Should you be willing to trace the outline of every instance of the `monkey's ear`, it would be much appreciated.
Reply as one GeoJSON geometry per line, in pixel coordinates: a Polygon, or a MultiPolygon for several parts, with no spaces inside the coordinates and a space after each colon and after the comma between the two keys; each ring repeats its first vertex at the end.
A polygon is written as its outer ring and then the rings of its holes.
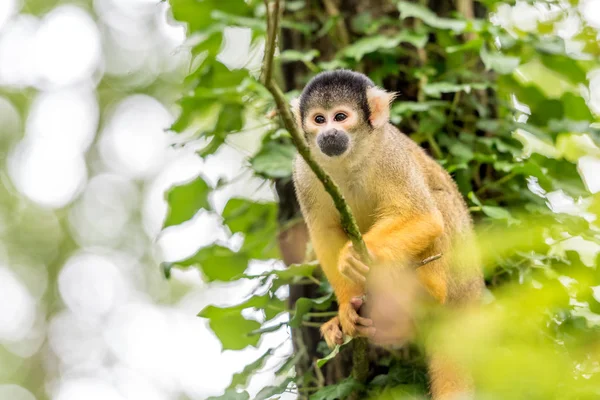
{"type": "Polygon", "coordinates": [[[302,129],[302,125],[300,109],[300,97],[295,97],[297,98],[292,99],[290,103],[292,110],[293,115],[294,115],[298,128],[302,129]]]}
{"type": "Polygon", "coordinates": [[[372,87],[367,90],[367,99],[370,112],[370,119],[371,125],[375,128],[381,127],[390,121],[390,107],[397,94],[393,92],[389,92],[377,87],[372,87]]]}

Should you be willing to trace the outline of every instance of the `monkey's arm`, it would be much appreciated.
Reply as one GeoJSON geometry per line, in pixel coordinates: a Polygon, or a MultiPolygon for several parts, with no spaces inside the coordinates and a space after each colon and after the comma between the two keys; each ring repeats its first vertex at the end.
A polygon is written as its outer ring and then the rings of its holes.
{"type": "Polygon", "coordinates": [[[444,224],[441,214],[436,208],[426,213],[420,213],[407,217],[400,215],[392,216],[379,220],[364,236],[364,241],[377,263],[385,264],[389,262],[418,262],[417,257],[432,244],[434,240],[443,234],[444,224]]]}
{"type": "MultiPolygon", "coordinates": [[[[407,215],[407,212],[395,209],[384,211],[380,219],[363,237],[373,262],[380,265],[389,264],[393,265],[413,263],[418,262],[417,257],[432,244],[435,239],[443,234],[444,228],[443,218],[438,210],[434,208],[425,212],[421,211],[407,215]]],[[[339,269],[348,280],[356,282],[362,282],[370,268],[364,264],[350,242],[341,250],[339,269]],[[355,277],[359,275],[364,275],[359,279],[355,277]]]]}

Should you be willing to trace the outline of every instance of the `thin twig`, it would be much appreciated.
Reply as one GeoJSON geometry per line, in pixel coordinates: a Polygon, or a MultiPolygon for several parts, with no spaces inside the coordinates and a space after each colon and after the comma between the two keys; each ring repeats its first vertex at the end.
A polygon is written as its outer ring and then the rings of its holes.
{"type": "Polygon", "coordinates": [[[272,81],[272,72],[277,34],[279,27],[279,15],[280,1],[277,0],[272,3],[268,0],[265,0],[267,23],[267,37],[265,47],[265,54],[262,71],[263,73],[263,81],[267,83],[272,81]],[[270,4],[273,4],[272,11],[270,8],[270,4]]]}

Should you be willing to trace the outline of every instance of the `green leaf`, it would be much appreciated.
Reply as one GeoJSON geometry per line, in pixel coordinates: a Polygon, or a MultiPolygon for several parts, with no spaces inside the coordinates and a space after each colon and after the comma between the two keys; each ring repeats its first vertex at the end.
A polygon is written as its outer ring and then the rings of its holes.
{"type": "Polygon", "coordinates": [[[200,1],[192,0],[169,0],[171,6],[174,18],[179,21],[188,23],[189,34],[190,33],[205,29],[215,22],[213,15],[213,11],[220,11],[228,14],[241,16],[250,14],[251,10],[247,3],[243,0],[229,0],[225,1],[219,0],[204,0],[200,1]]]}
{"type": "Polygon", "coordinates": [[[226,307],[219,307],[212,305],[206,306],[198,315],[199,317],[208,318],[220,318],[227,315],[234,314],[239,314],[242,310],[250,308],[262,308],[268,303],[269,299],[269,294],[258,296],[251,296],[249,299],[242,303],[234,306],[226,307]]]}
{"type": "Polygon", "coordinates": [[[163,224],[163,229],[171,226],[180,224],[190,219],[201,209],[212,210],[208,198],[211,191],[210,187],[201,176],[195,179],[188,183],[170,188],[166,193],[165,197],[168,204],[168,209],[167,216],[163,224]]]}
{"type": "Polygon", "coordinates": [[[448,103],[443,101],[434,101],[414,102],[398,102],[393,105],[391,110],[392,114],[409,114],[428,111],[432,108],[437,107],[441,107],[448,106],[448,103]]]}
{"type": "Polygon", "coordinates": [[[600,156],[600,149],[589,134],[567,133],[558,135],[556,142],[556,148],[569,162],[576,163],[581,156],[589,155],[600,156]]]}
{"type": "Polygon", "coordinates": [[[481,90],[485,89],[489,87],[489,83],[471,83],[459,84],[448,82],[435,82],[426,84],[424,88],[424,92],[431,97],[440,98],[442,93],[453,93],[462,91],[466,93],[471,93],[472,90],[481,90]]]}
{"type": "Polygon", "coordinates": [[[222,215],[224,222],[233,233],[244,233],[244,242],[241,250],[251,258],[260,259],[273,258],[278,256],[278,249],[276,243],[276,233],[278,228],[277,221],[277,205],[272,202],[264,202],[258,203],[245,199],[233,198],[229,200],[224,209],[222,215]]]}
{"type": "Polygon", "coordinates": [[[240,350],[250,345],[256,346],[261,336],[252,333],[260,328],[261,324],[259,322],[245,319],[241,314],[242,310],[249,308],[261,308],[269,303],[270,298],[267,294],[260,296],[252,296],[248,300],[241,304],[229,307],[219,307],[211,305],[204,308],[198,315],[199,317],[208,318],[210,327],[223,345],[223,349],[240,350]]]}
{"type": "Polygon", "coordinates": [[[171,275],[171,271],[173,266],[173,263],[167,262],[163,262],[162,264],[161,262],[161,267],[163,274],[166,279],[170,279],[171,275]]]}
{"type": "Polygon", "coordinates": [[[506,210],[500,207],[492,206],[484,206],[486,205],[482,206],[482,211],[488,216],[494,219],[512,220],[513,219],[511,213],[506,210]]]}
{"type": "Polygon", "coordinates": [[[291,280],[298,277],[310,277],[313,275],[314,271],[320,264],[316,261],[302,264],[293,264],[285,269],[281,270],[272,271],[272,274],[276,275],[279,279],[286,280],[291,280]]]}
{"type": "Polygon", "coordinates": [[[550,69],[568,79],[570,83],[575,85],[587,82],[587,75],[585,70],[578,64],[577,60],[572,59],[572,58],[556,54],[541,54],[540,58],[544,66],[550,69]]]}
{"type": "Polygon", "coordinates": [[[556,159],[561,157],[561,153],[555,148],[553,144],[539,138],[534,134],[523,129],[518,129],[513,133],[513,137],[518,140],[523,144],[523,157],[530,157],[534,153],[541,154],[548,158],[554,158],[556,159]]]}
{"type": "Polygon", "coordinates": [[[233,233],[248,233],[259,232],[263,230],[265,226],[269,225],[270,220],[274,217],[276,217],[277,207],[275,203],[269,202],[258,203],[242,198],[232,198],[227,203],[222,213],[225,223],[233,233]]]}
{"type": "Polygon", "coordinates": [[[450,153],[456,157],[459,161],[463,162],[467,162],[473,159],[475,155],[470,147],[461,142],[457,141],[450,145],[449,149],[450,153]]]}
{"type": "Polygon", "coordinates": [[[447,30],[451,30],[457,33],[463,32],[467,27],[467,23],[464,21],[453,19],[439,17],[433,12],[427,8],[421,5],[404,1],[400,1],[398,4],[398,9],[400,13],[400,18],[403,19],[410,17],[418,18],[428,25],[435,28],[447,30]]]}
{"type": "Polygon", "coordinates": [[[470,192],[468,194],[468,198],[475,204],[478,206],[482,206],[481,202],[480,201],[475,194],[476,193],[470,192]]]}
{"type": "Polygon", "coordinates": [[[240,350],[250,346],[256,347],[261,336],[259,335],[249,335],[250,332],[258,329],[261,325],[259,322],[252,320],[248,320],[240,315],[228,315],[222,318],[210,319],[209,325],[221,343],[224,350],[240,350]]]}
{"type": "Polygon", "coordinates": [[[328,309],[333,299],[333,294],[331,293],[316,299],[311,299],[303,297],[298,299],[295,304],[295,310],[293,318],[289,321],[289,326],[294,327],[300,327],[303,318],[311,309],[322,310],[328,309]]]}
{"type": "Polygon", "coordinates": [[[571,92],[566,92],[561,96],[560,100],[564,106],[564,114],[565,118],[577,121],[590,121],[594,119],[585,101],[582,97],[571,92]]]}
{"type": "Polygon", "coordinates": [[[333,359],[340,351],[342,347],[349,343],[352,339],[353,338],[349,336],[345,336],[344,341],[342,345],[337,344],[334,348],[328,355],[323,358],[317,360],[317,365],[319,368],[326,364],[329,360],[333,359]]]}
{"type": "Polygon", "coordinates": [[[219,396],[212,396],[206,399],[209,400],[247,400],[251,397],[249,395],[246,391],[240,392],[238,393],[236,390],[232,389],[227,389],[223,395],[219,396]]]}
{"type": "Polygon", "coordinates": [[[256,173],[266,178],[286,178],[291,176],[292,172],[293,161],[296,155],[296,150],[294,145],[287,143],[280,143],[273,141],[267,141],[260,150],[250,161],[252,167],[256,173]]]}
{"type": "Polygon", "coordinates": [[[254,400],[265,400],[270,398],[275,395],[283,393],[288,387],[290,383],[294,381],[294,379],[290,377],[284,380],[279,384],[275,386],[268,386],[264,388],[259,392],[257,394],[254,400]]]}
{"type": "Polygon", "coordinates": [[[282,52],[279,56],[280,60],[288,62],[298,61],[307,62],[312,62],[315,58],[319,56],[319,51],[314,49],[309,51],[303,52],[295,50],[286,50],[282,52]]]}
{"type": "Polygon", "coordinates": [[[228,26],[237,26],[249,28],[257,32],[266,32],[266,23],[265,19],[253,18],[230,14],[219,10],[212,10],[211,17],[216,21],[224,22],[223,23],[228,26]]]}
{"type": "Polygon", "coordinates": [[[245,366],[241,372],[234,374],[229,389],[234,389],[238,387],[246,387],[251,376],[253,374],[259,370],[264,367],[265,364],[268,359],[273,353],[273,349],[270,349],[253,362],[245,366]]]}
{"type": "Polygon", "coordinates": [[[230,281],[235,279],[247,269],[248,257],[244,254],[240,252],[235,252],[228,248],[218,245],[213,245],[202,248],[192,256],[186,259],[172,263],[172,266],[184,267],[195,266],[199,266],[208,282],[217,281],[230,281]]]}
{"type": "Polygon", "coordinates": [[[309,397],[310,400],[335,400],[347,398],[354,390],[359,389],[362,385],[358,382],[352,378],[348,378],[338,383],[333,385],[329,385],[324,387],[309,397]]]}
{"type": "Polygon", "coordinates": [[[478,50],[481,48],[483,41],[481,38],[475,38],[477,39],[469,40],[468,42],[460,44],[461,45],[454,45],[446,47],[446,52],[449,54],[457,53],[466,51],[471,50],[478,50]]]}
{"type": "Polygon", "coordinates": [[[519,66],[520,62],[520,58],[518,57],[506,56],[499,52],[492,53],[488,51],[486,46],[482,46],[480,53],[481,58],[487,70],[493,70],[501,74],[510,74],[519,66]]]}
{"type": "Polygon", "coordinates": [[[421,49],[426,44],[427,40],[427,36],[404,31],[394,36],[376,35],[363,38],[344,48],[340,53],[341,56],[352,58],[356,61],[360,60],[367,54],[376,52],[385,49],[392,49],[397,47],[401,43],[409,43],[421,49]]]}
{"type": "Polygon", "coordinates": [[[213,136],[208,144],[204,147],[196,152],[199,156],[203,158],[207,157],[207,156],[215,153],[225,141],[225,138],[221,136],[213,136]]]}

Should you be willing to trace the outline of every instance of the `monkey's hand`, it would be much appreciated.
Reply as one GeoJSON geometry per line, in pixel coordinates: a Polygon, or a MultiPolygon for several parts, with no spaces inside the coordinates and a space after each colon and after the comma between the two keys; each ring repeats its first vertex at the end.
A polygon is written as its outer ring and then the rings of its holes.
{"type": "MultiPolygon", "coordinates": [[[[338,263],[338,267],[341,274],[346,278],[356,284],[363,285],[366,283],[366,277],[369,271],[369,267],[362,261],[357,251],[353,247],[351,242],[348,242],[341,250],[338,263]]],[[[373,257],[370,252],[371,259],[373,257]]]]}
{"type": "Polygon", "coordinates": [[[376,330],[371,319],[361,317],[358,312],[363,303],[363,299],[360,297],[353,297],[349,303],[344,303],[340,304],[338,318],[339,316],[339,321],[343,334],[353,337],[359,336],[371,338],[375,335],[376,330]]]}

